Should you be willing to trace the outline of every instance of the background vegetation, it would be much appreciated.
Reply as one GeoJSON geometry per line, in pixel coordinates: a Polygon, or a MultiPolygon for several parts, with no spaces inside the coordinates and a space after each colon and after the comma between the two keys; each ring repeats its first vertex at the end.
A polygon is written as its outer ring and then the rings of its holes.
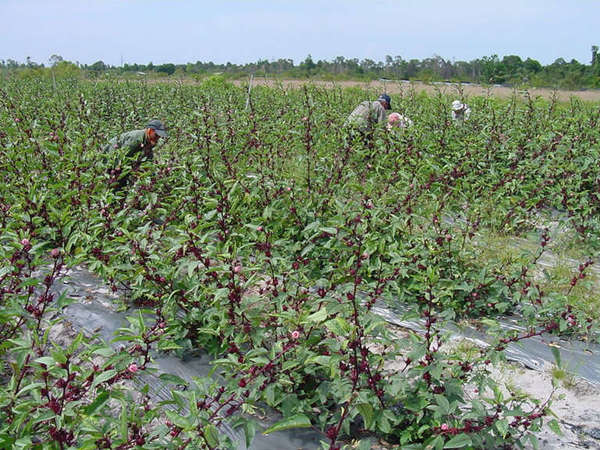
{"type": "Polygon", "coordinates": [[[501,84],[518,86],[546,87],[572,89],[600,88],[600,58],[597,45],[591,47],[591,64],[581,63],[574,59],[570,61],[560,58],[545,66],[531,58],[523,59],[516,55],[507,55],[500,59],[497,55],[486,56],[470,61],[451,61],[438,56],[420,60],[416,59],[406,60],[399,56],[386,56],[385,61],[376,61],[369,59],[346,58],[339,56],[331,61],[322,60],[314,61],[310,55],[296,65],[292,59],[279,59],[275,61],[261,60],[246,64],[218,64],[198,61],[185,64],[125,64],[120,67],[110,66],[101,61],[90,64],[81,64],[65,61],[60,55],[52,55],[48,63],[52,70],[29,59],[22,63],[10,59],[0,62],[0,70],[18,72],[22,77],[39,76],[64,76],[97,77],[108,73],[120,77],[143,75],[157,77],[198,77],[218,73],[230,78],[242,78],[250,75],[289,78],[317,78],[331,80],[372,80],[380,78],[431,81],[455,81],[485,84],[501,84]]]}

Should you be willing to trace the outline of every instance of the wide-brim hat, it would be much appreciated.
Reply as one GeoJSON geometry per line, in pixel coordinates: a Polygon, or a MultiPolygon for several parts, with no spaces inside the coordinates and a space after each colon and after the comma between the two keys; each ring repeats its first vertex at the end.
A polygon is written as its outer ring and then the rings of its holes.
{"type": "Polygon", "coordinates": [[[463,109],[465,105],[458,100],[456,100],[452,102],[452,110],[457,111],[463,109]]]}

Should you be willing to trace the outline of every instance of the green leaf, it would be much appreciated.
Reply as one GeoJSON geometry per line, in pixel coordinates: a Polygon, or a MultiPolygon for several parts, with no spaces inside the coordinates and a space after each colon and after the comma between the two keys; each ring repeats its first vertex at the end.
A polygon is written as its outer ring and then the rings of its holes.
{"type": "Polygon", "coordinates": [[[499,323],[493,319],[483,318],[479,320],[481,321],[480,322],[490,328],[490,330],[498,329],[499,327],[499,323]]]}
{"type": "Polygon", "coordinates": [[[208,211],[203,217],[203,218],[205,221],[209,221],[217,214],[217,210],[215,208],[214,210],[208,211]]]}
{"type": "Polygon", "coordinates": [[[55,361],[62,364],[66,363],[67,359],[65,355],[61,349],[57,349],[56,351],[52,351],[51,354],[55,361]]]}
{"type": "Polygon", "coordinates": [[[159,341],[158,348],[161,351],[177,350],[183,348],[182,346],[177,344],[177,343],[169,341],[167,342],[159,341]]]}
{"type": "Polygon", "coordinates": [[[182,392],[178,391],[172,391],[171,393],[174,400],[177,405],[183,410],[187,407],[188,401],[186,397],[182,392]]]}
{"type": "Polygon", "coordinates": [[[80,345],[83,340],[83,333],[80,332],[69,346],[67,350],[68,354],[72,354],[78,349],[80,345]]]}
{"type": "MultiPolygon", "coordinates": [[[[52,419],[56,417],[56,414],[51,410],[47,410],[38,415],[36,415],[35,419],[32,420],[31,424],[34,424],[46,421],[49,419],[52,419]]],[[[0,441],[0,445],[2,443],[1,439],[0,441]]],[[[1,445],[0,448],[2,448],[1,445]]]]}
{"type": "Polygon", "coordinates": [[[405,400],[404,407],[411,411],[417,412],[421,410],[427,405],[427,400],[424,398],[419,396],[415,396],[413,397],[409,397],[405,400]]]}
{"type": "Polygon", "coordinates": [[[258,355],[260,356],[256,356],[249,358],[248,359],[252,362],[258,364],[267,364],[271,361],[266,356],[262,356],[258,355]]]}
{"type": "Polygon", "coordinates": [[[323,307],[318,311],[310,315],[306,318],[306,322],[319,323],[323,321],[327,318],[328,314],[327,310],[323,307]]]}
{"type": "MultiPolygon", "coordinates": [[[[142,336],[140,335],[129,335],[125,334],[125,335],[118,336],[112,339],[111,342],[114,343],[122,341],[129,341],[142,340],[142,336]]],[[[123,331],[132,331],[130,330],[120,330],[123,331]]]]}
{"type": "Polygon", "coordinates": [[[428,442],[425,446],[426,447],[419,447],[415,445],[403,446],[403,449],[420,450],[434,450],[432,449],[438,450],[442,450],[444,446],[444,441],[442,436],[438,435],[433,439],[428,442]]]}
{"type": "Polygon", "coordinates": [[[324,366],[329,367],[331,358],[331,356],[321,355],[317,355],[310,357],[306,362],[306,364],[314,363],[320,365],[324,366]]]}
{"type": "Polygon", "coordinates": [[[365,427],[368,429],[371,429],[374,419],[374,413],[373,409],[371,405],[367,403],[362,403],[357,406],[358,409],[365,423],[365,427]]]}
{"type": "Polygon", "coordinates": [[[552,353],[557,367],[561,368],[562,364],[561,358],[560,351],[557,347],[553,346],[550,346],[551,351],[552,353]]]}
{"type": "Polygon", "coordinates": [[[90,415],[91,415],[104,405],[109,399],[110,397],[109,393],[107,391],[103,391],[97,396],[95,400],[84,409],[84,414],[89,416],[90,415]]]}
{"type": "Polygon", "coordinates": [[[200,265],[201,263],[197,261],[191,261],[187,266],[187,276],[190,277],[193,275],[195,269],[197,269],[200,265]]]}
{"type": "Polygon", "coordinates": [[[302,250],[301,255],[303,257],[311,251],[316,246],[313,244],[309,244],[302,250]]]}
{"type": "Polygon", "coordinates": [[[119,428],[120,434],[122,439],[127,439],[129,435],[128,430],[129,417],[128,416],[129,409],[124,399],[121,399],[121,411],[119,423],[119,428]]]}
{"type": "Polygon", "coordinates": [[[117,374],[117,370],[113,369],[102,373],[96,377],[95,376],[94,380],[92,387],[98,386],[97,385],[110,379],[116,375],[117,374]]]}
{"type": "Polygon", "coordinates": [[[263,211],[262,218],[266,220],[270,219],[272,216],[272,208],[267,206],[263,211]]]}
{"type": "Polygon", "coordinates": [[[244,425],[244,430],[246,442],[246,447],[249,448],[254,437],[256,433],[256,426],[254,422],[250,420],[248,420],[244,425]]]}
{"type": "Polygon", "coordinates": [[[564,435],[563,434],[559,424],[556,419],[551,419],[547,424],[554,433],[560,436],[564,435]]]}
{"type": "Polygon", "coordinates": [[[378,421],[378,429],[382,432],[386,434],[390,433],[392,429],[389,421],[387,417],[385,416],[381,416],[378,421]]]}
{"type": "Polygon", "coordinates": [[[508,423],[507,419],[502,419],[497,421],[494,425],[499,432],[502,437],[505,437],[508,431],[509,424],[508,423]]]}
{"type": "Polygon", "coordinates": [[[35,362],[46,365],[48,368],[52,367],[56,365],[56,361],[54,358],[47,356],[43,357],[41,357],[34,360],[34,362],[35,362]]]}
{"type": "Polygon", "coordinates": [[[358,450],[370,450],[373,446],[373,441],[370,439],[361,439],[358,445],[358,450]]]}
{"type": "Polygon", "coordinates": [[[115,350],[109,347],[102,347],[102,348],[95,349],[93,353],[105,357],[110,357],[114,355],[115,351],[115,350]]]}
{"type": "Polygon", "coordinates": [[[216,427],[212,424],[207,424],[204,428],[203,430],[207,443],[210,447],[211,448],[217,448],[219,443],[218,437],[218,433],[216,427]]]}
{"type": "Polygon", "coordinates": [[[335,317],[337,318],[327,321],[325,324],[326,327],[337,336],[344,336],[351,332],[352,328],[350,324],[346,320],[341,317],[335,317]]]}
{"type": "Polygon", "coordinates": [[[322,227],[321,226],[320,231],[325,232],[332,235],[336,235],[337,233],[337,229],[332,227],[322,227]]]}
{"type": "Polygon", "coordinates": [[[264,435],[269,434],[276,431],[281,431],[289,429],[300,428],[306,428],[311,426],[310,419],[306,416],[302,414],[298,414],[282,420],[276,423],[263,432],[264,435]]]}
{"type": "Polygon", "coordinates": [[[304,233],[316,230],[319,227],[320,223],[318,220],[309,224],[302,230],[304,233]]]}
{"type": "Polygon", "coordinates": [[[31,437],[27,436],[22,438],[21,438],[14,442],[14,447],[12,448],[18,449],[22,449],[31,448],[32,440],[31,442],[31,437]]]}
{"type": "Polygon", "coordinates": [[[34,389],[37,388],[45,387],[45,383],[37,382],[39,383],[33,383],[26,386],[19,391],[16,396],[18,397],[29,391],[34,389]]]}
{"type": "Polygon", "coordinates": [[[442,415],[448,415],[450,412],[450,405],[447,399],[442,395],[435,395],[436,401],[440,408],[440,411],[442,415]]]}
{"type": "Polygon", "coordinates": [[[538,439],[534,434],[530,434],[529,433],[528,438],[534,450],[538,450],[539,448],[539,444],[538,439]]]}
{"type": "Polygon", "coordinates": [[[265,390],[264,395],[268,405],[275,407],[276,406],[275,395],[275,390],[273,385],[269,384],[265,390]]]}
{"type": "Polygon", "coordinates": [[[249,224],[245,224],[244,226],[258,232],[258,227],[261,225],[255,225],[251,223],[247,223],[249,224]]]}
{"type": "Polygon", "coordinates": [[[85,442],[79,446],[79,450],[94,450],[98,448],[98,447],[94,439],[89,442],[85,442]]]}
{"type": "MultiPolygon", "coordinates": [[[[166,410],[165,413],[170,421],[179,427],[183,429],[187,429],[190,427],[190,423],[188,419],[185,417],[176,412],[170,410],[166,410]]],[[[206,427],[210,426],[212,425],[206,425],[208,426],[206,427]]],[[[217,439],[218,441],[218,436],[217,439]]]]}
{"type": "Polygon", "coordinates": [[[198,328],[197,332],[200,334],[208,334],[216,336],[219,336],[219,332],[216,330],[212,328],[206,327],[201,327],[203,328],[198,328]]]}
{"type": "Polygon", "coordinates": [[[445,443],[444,449],[449,448],[462,448],[471,445],[472,443],[471,438],[466,434],[462,433],[450,439],[446,444],[445,443]]]}
{"type": "Polygon", "coordinates": [[[77,301],[75,298],[68,297],[64,291],[56,301],[57,307],[59,310],[77,301]]]}
{"type": "Polygon", "coordinates": [[[167,373],[164,373],[159,376],[159,380],[169,383],[180,385],[185,385],[186,381],[180,377],[176,375],[167,373]]]}

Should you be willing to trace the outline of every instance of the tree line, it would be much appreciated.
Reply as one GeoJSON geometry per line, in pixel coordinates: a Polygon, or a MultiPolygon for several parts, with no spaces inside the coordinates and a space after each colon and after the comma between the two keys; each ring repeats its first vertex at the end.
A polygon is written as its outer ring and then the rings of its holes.
{"type": "Polygon", "coordinates": [[[451,61],[436,55],[422,60],[416,59],[405,60],[400,56],[386,56],[384,62],[370,59],[347,58],[339,56],[330,61],[313,59],[310,55],[296,65],[292,59],[264,60],[243,64],[203,62],[180,64],[170,63],[155,65],[151,62],[147,64],[127,63],[120,66],[112,66],[100,61],[90,64],[81,64],[64,60],[60,55],[51,55],[47,66],[33,61],[28,57],[26,61],[21,63],[11,59],[0,61],[0,68],[5,73],[16,73],[22,76],[49,75],[56,76],[84,76],[92,78],[104,75],[167,77],[202,77],[217,73],[230,78],[241,78],[249,75],[288,78],[315,78],[329,80],[371,80],[383,78],[401,80],[442,81],[465,82],[485,84],[523,85],[572,89],[591,88],[600,88],[600,57],[598,46],[594,45],[591,49],[591,64],[583,64],[574,59],[567,61],[561,57],[546,66],[529,57],[524,59],[516,55],[507,55],[501,59],[496,55],[486,56],[469,61],[451,61]]]}

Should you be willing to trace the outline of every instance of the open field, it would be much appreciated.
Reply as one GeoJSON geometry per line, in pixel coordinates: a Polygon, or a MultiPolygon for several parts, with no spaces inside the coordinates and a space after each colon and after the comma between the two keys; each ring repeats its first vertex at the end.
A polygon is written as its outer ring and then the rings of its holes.
{"type": "MultiPolygon", "coordinates": [[[[460,85],[449,83],[425,83],[416,81],[412,82],[384,81],[363,82],[357,81],[329,81],[311,80],[307,81],[301,80],[279,80],[260,77],[255,77],[253,83],[255,85],[275,87],[280,86],[296,88],[306,85],[312,85],[326,87],[355,87],[376,92],[386,91],[391,94],[405,95],[413,89],[417,92],[426,92],[430,94],[440,93],[450,96],[460,96],[460,89],[467,98],[474,96],[493,96],[501,98],[509,98],[515,95],[522,98],[523,90],[500,86],[491,86],[487,87],[471,84],[464,84],[460,85]]],[[[595,102],[600,101],[600,90],[580,90],[576,91],[562,90],[555,90],[547,88],[531,88],[527,90],[532,97],[539,96],[546,99],[556,98],[560,101],[567,101],[572,97],[578,98],[585,101],[595,102]]],[[[247,84],[247,80],[234,82],[238,85],[247,84]]]]}
{"type": "Polygon", "coordinates": [[[303,428],[311,431],[311,447],[335,450],[369,447],[373,441],[404,449],[533,447],[541,434],[550,448],[571,443],[549,439],[547,432],[566,426],[575,445],[595,444],[598,419],[589,406],[598,399],[598,386],[583,383],[569,364],[567,340],[575,342],[589,361],[597,362],[600,310],[598,263],[600,251],[600,111],[589,102],[553,102],[543,98],[468,97],[473,112],[468,122],[452,122],[449,107],[457,93],[392,93],[392,105],[409,115],[414,126],[387,130],[382,124],[363,134],[343,126],[349,111],[379,90],[265,87],[251,91],[214,77],[199,83],[147,83],[17,80],[0,81],[0,227],[0,448],[171,449],[270,448],[264,435],[303,428]],[[153,117],[165,121],[169,136],[152,149],[128,135],[106,144],[114,136],[143,127],[153,117]],[[523,374],[507,363],[514,348],[522,348],[523,364],[534,342],[553,357],[546,366],[523,374]],[[381,304],[415,328],[398,330],[378,311],[381,304]],[[75,291],[60,288],[66,273],[79,273],[75,291]],[[565,408],[578,403],[577,416],[566,417],[565,408]]]}
{"type": "MultiPolygon", "coordinates": [[[[465,98],[476,96],[491,96],[504,99],[515,97],[526,100],[525,90],[496,85],[486,86],[474,84],[460,84],[441,82],[426,83],[419,81],[337,81],[286,79],[253,77],[252,86],[277,87],[297,89],[306,86],[311,86],[333,88],[346,88],[350,87],[357,88],[373,93],[380,93],[385,91],[391,94],[397,94],[405,96],[412,92],[424,92],[430,94],[440,94],[452,97],[460,97],[461,89],[465,98]]],[[[548,100],[555,98],[559,101],[566,102],[573,98],[588,102],[600,102],[600,89],[578,90],[570,90],[532,87],[526,90],[532,98],[538,97],[548,100]]],[[[196,86],[202,82],[190,79],[154,79],[150,78],[144,82],[152,84],[173,83],[196,86]]],[[[232,81],[237,86],[248,86],[249,78],[232,81]]]]}

